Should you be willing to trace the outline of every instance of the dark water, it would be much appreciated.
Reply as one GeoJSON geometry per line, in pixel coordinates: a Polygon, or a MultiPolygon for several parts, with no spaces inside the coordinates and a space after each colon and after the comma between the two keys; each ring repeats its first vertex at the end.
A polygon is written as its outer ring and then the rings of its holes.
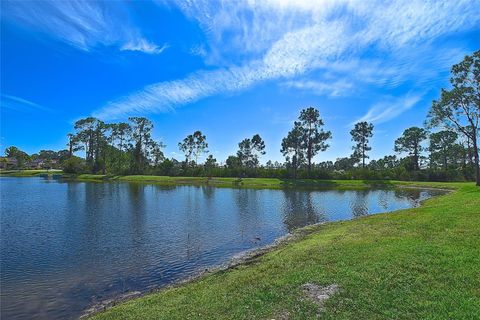
{"type": "Polygon", "coordinates": [[[243,251],[265,245],[296,228],[319,222],[348,219],[370,214],[417,206],[419,202],[441,191],[423,190],[315,191],[234,189],[190,186],[162,187],[164,186],[121,183],[96,183],[64,182],[39,178],[4,178],[0,179],[1,195],[1,319],[61,319],[76,318],[92,304],[134,290],[143,291],[181,279],[207,267],[225,262],[233,256],[243,251]]]}

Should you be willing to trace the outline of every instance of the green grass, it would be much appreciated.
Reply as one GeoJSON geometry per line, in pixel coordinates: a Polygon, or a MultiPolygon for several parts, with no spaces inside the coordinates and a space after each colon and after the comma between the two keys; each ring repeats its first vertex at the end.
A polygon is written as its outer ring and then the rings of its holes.
{"type": "Polygon", "coordinates": [[[22,177],[31,177],[41,175],[50,174],[48,175],[57,174],[63,174],[62,170],[52,169],[48,170],[44,169],[40,169],[36,170],[0,170],[0,176],[22,177]]]}
{"type": "Polygon", "coordinates": [[[450,188],[454,188],[463,183],[425,182],[397,181],[385,180],[332,180],[310,179],[297,179],[257,178],[224,178],[214,177],[210,178],[204,177],[180,177],[140,175],[120,176],[98,175],[92,174],[82,174],[71,178],[84,181],[114,181],[144,183],[151,183],[163,185],[209,185],[217,187],[249,188],[270,189],[296,188],[317,189],[343,189],[347,190],[364,189],[375,187],[385,188],[401,186],[417,186],[437,188],[439,187],[450,188]]]}
{"type": "MultiPolygon", "coordinates": [[[[324,188],[333,189],[364,189],[374,187],[393,187],[397,185],[406,185],[413,186],[419,183],[413,182],[406,182],[379,180],[331,180],[309,179],[299,179],[295,180],[291,179],[263,178],[228,178],[214,177],[210,178],[204,177],[179,177],[161,176],[139,175],[117,176],[86,174],[74,176],[66,176],[76,180],[87,181],[114,181],[144,183],[151,183],[163,185],[209,185],[217,187],[256,188],[264,188],[277,189],[294,187],[295,188],[310,188],[319,189],[324,188]]],[[[422,186],[440,187],[451,188],[460,184],[450,183],[422,182],[422,186]]]]}
{"type": "Polygon", "coordinates": [[[187,284],[166,289],[116,306],[94,316],[94,319],[263,319],[277,318],[287,315],[289,319],[312,319],[317,317],[318,308],[301,295],[300,285],[309,282],[325,285],[336,283],[341,286],[341,291],[329,299],[321,316],[325,319],[477,319],[480,312],[480,189],[471,183],[407,183],[401,182],[397,184],[456,188],[455,192],[425,201],[421,207],[384,214],[374,215],[350,221],[336,222],[308,228],[308,232],[298,240],[284,244],[249,264],[210,274],[187,284]]]}

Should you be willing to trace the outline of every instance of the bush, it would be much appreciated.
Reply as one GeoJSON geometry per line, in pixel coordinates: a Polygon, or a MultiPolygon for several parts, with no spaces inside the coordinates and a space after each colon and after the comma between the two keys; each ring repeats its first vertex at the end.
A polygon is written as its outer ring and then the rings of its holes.
{"type": "Polygon", "coordinates": [[[87,169],[86,171],[85,161],[78,157],[74,156],[69,159],[65,160],[63,163],[63,170],[65,173],[69,173],[76,174],[86,173],[87,169]]]}

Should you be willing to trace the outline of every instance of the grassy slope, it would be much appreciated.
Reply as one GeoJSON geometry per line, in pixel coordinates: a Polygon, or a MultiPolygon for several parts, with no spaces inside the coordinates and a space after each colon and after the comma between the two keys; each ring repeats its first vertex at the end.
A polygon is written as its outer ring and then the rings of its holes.
{"type": "Polygon", "coordinates": [[[95,316],[95,319],[254,319],[280,318],[288,314],[288,319],[301,319],[316,318],[317,307],[302,297],[299,286],[307,282],[326,284],[338,283],[341,287],[341,292],[328,300],[322,319],[473,319],[480,314],[480,190],[471,183],[457,184],[433,184],[429,186],[456,186],[458,190],[447,195],[426,201],[422,207],[390,213],[370,216],[350,221],[330,223],[312,228],[313,232],[302,239],[282,246],[247,265],[243,265],[230,270],[212,274],[180,287],[170,288],[117,306],[95,316]]]}

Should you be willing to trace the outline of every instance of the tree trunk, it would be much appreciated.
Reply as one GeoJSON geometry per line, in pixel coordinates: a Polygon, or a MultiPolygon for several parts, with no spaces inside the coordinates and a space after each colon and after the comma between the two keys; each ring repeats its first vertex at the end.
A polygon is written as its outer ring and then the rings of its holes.
{"type": "Polygon", "coordinates": [[[420,143],[418,141],[414,149],[414,165],[415,171],[419,171],[420,170],[419,167],[420,148],[420,143]]]}
{"type": "Polygon", "coordinates": [[[308,148],[307,152],[308,162],[308,176],[310,179],[311,167],[311,161],[313,157],[313,151],[312,132],[312,124],[310,121],[309,126],[308,135],[308,148]]]}
{"type": "Polygon", "coordinates": [[[307,156],[308,158],[308,175],[310,178],[311,168],[312,152],[312,146],[310,142],[309,141],[308,152],[307,156]]]}
{"type": "Polygon", "coordinates": [[[470,166],[474,168],[475,164],[474,158],[472,150],[473,149],[471,145],[470,146],[470,142],[468,145],[468,160],[470,164],[470,166]]]}
{"type": "Polygon", "coordinates": [[[475,161],[476,182],[476,186],[480,186],[480,174],[479,155],[478,150],[477,137],[475,132],[474,131],[473,142],[473,149],[475,161]]]}
{"type": "Polygon", "coordinates": [[[365,150],[366,149],[362,148],[362,168],[365,168],[365,150]]]}
{"type": "Polygon", "coordinates": [[[106,147],[104,144],[103,149],[103,159],[102,174],[105,175],[106,173],[106,147]]]}
{"type": "Polygon", "coordinates": [[[462,157],[462,171],[465,178],[466,175],[467,160],[467,156],[466,152],[463,152],[462,157]]]}
{"type": "Polygon", "coordinates": [[[296,181],[297,177],[297,156],[295,155],[292,160],[294,161],[292,161],[294,168],[294,178],[296,181]]]}

